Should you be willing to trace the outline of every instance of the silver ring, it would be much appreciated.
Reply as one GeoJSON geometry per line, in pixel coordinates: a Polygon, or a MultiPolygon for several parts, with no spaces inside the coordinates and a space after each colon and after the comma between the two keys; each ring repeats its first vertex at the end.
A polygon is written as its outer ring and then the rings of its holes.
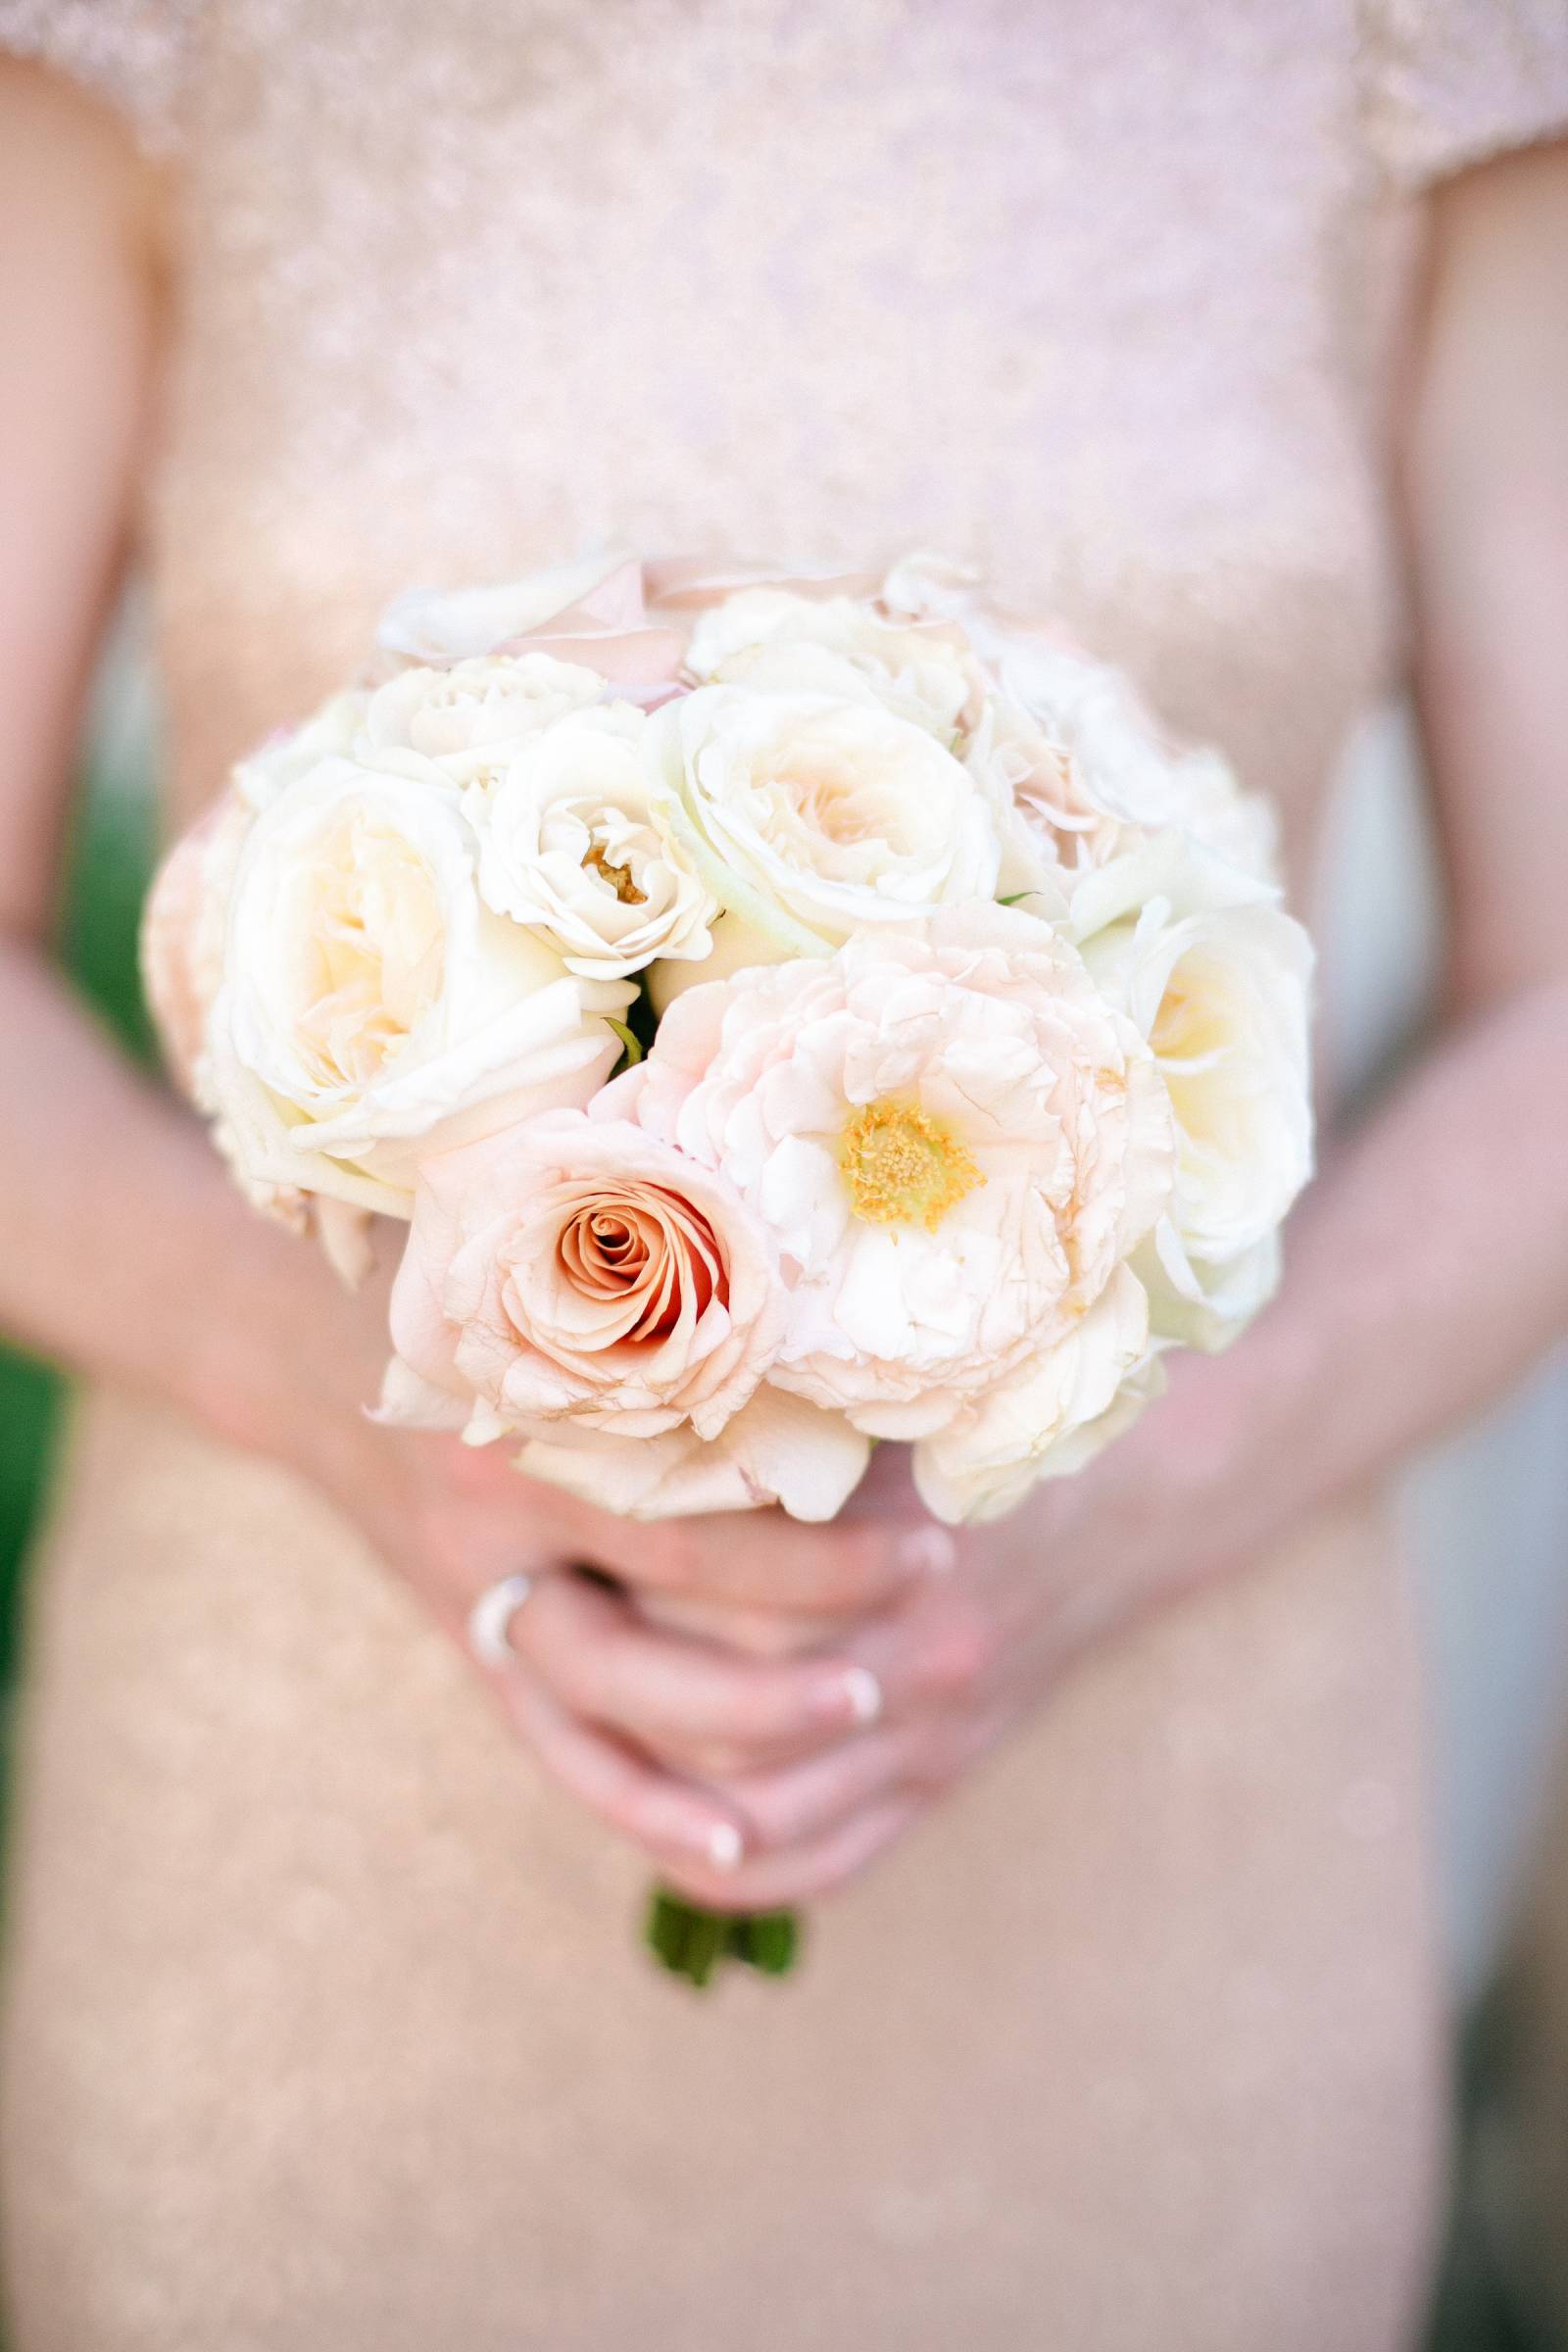
{"type": "Polygon", "coordinates": [[[520,1571],[504,1578],[484,1591],[472,1606],[467,1621],[467,1641],[478,1663],[490,1670],[502,1670],[513,1663],[515,1655],[509,1638],[512,1624],[533,1591],[534,1579],[520,1571]]]}

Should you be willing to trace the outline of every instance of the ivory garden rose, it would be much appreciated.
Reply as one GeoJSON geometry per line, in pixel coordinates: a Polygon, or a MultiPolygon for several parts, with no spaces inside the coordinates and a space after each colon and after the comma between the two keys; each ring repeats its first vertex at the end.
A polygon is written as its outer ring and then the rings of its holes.
{"type": "Polygon", "coordinates": [[[1000,844],[993,813],[966,768],[923,727],[875,702],[808,690],[776,690],[725,684],[698,688],[661,710],[650,722],[650,755],[668,827],[719,905],[776,955],[822,955],[857,931],[918,917],[945,904],[992,897],[1000,865],[1000,844]]]}
{"type": "Polygon", "coordinates": [[[1272,1295],[1280,1270],[1279,1226],[1312,1171],[1309,1031],[1312,948],[1305,931],[1280,906],[1278,891],[1168,828],[1082,880],[1073,896],[1068,924],[1100,988],[1134,1020],[1154,1053],[1177,1125],[1177,1165],[1171,1201],[1141,1260],[1159,1335],[1209,1349],[1224,1346],[1272,1295]]]}
{"type": "Polygon", "coordinates": [[[659,957],[694,963],[710,956],[716,904],[689,856],[677,844],[660,808],[644,744],[650,722],[638,707],[619,702],[576,711],[544,728],[516,751],[494,789],[467,802],[481,838],[480,888],[488,906],[552,941],[569,969],[589,977],[615,978],[641,970],[659,957]]]}
{"type": "Polygon", "coordinates": [[[686,668],[697,681],[739,683],[759,690],[816,691],[873,701],[924,729],[949,749],[959,746],[975,724],[986,701],[984,674],[961,632],[941,622],[901,623],[873,610],[865,600],[840,596],[813,597],[781,588],[745,588],[705,612],[696,622],[686,654],[686,668]]]}
{"type": "Polygon", "coordinates": [[[453,794],[335,756],[315,763],[255,819],[241,851],[226,913],[224,978],[209,1023],[213,1094],[252,1176],[407,1216],[416,1152],[500,1124],[525,1110],[587,1101],[622,1050],[612,1020],[627,1007],[626,985],[572,976],[547,943],[486,907],[477,890],[477,842],[453,794]]]}

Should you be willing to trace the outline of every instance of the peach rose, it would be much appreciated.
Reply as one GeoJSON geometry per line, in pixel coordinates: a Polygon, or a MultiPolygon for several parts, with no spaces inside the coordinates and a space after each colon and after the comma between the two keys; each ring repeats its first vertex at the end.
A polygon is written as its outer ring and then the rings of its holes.
{"type": "Polygon", "coordinates": [[[783,1322],[783,1294],[766,1230],[725,1180],[626,1123],[565,1111],[539,1115],[495,1138],[429,1158],[421,1168],[408,1249],[395,1285],[390,1318],[397,1355],[384,1403],[395,1418],[452,1421],[454,1399],[466,1406],[467,1434],[475,1443],[512,1431],[544,1441],[584,1428],[641,1442],[686,1426],[699,1441],[714,1439],[750,1399],[774,1357],[783,1322]]]}
{"type": "MultiPolygon", "coordinates": [[[[648,1062],[611,1083],[589,1115],[634,1119],[653,1136],[722,1173],[771,1232],[789,1291],[789,1314],[770,1381],[878,1436],[919,1442],[955,1425],[972,1400],[1003,1388],[1073,1336],[1166,1206],[1175,1158],[1169,1104],[1151,1052],[1132,1022],[1105,1003],[1076,953],[1033,916],[978,902],[946,909],[919,927],[854,938],[830,958],[753,968],[686,992],[665,1015],[648,1062]]],[[[1118,1283],[1115,1354],[1122,1372],[1141,1354],[1148,1318],[1141,1287],[1129,1274],[1118,1283]]],[[[1050,1437],[1062,1438],[1111,1401],[1101,1382],[1057,1383],[1050,1437]]]]}

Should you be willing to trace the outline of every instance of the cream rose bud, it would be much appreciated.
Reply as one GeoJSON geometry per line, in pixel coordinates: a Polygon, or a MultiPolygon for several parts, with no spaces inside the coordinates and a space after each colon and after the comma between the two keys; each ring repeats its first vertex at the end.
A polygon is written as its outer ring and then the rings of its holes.
{"type": "Polygon", "coordinates": [[[926,730],[871,702],[719,685],[698,689],[651,715],[647,746],[661,812],[719,905],[791,955],[819,955],[857,931],[916,919],[948,903],[992,897],[1001,851],[991,811],[971,775],[926,730]]]}
{"type": "MultiPolygon", "coordinates": [[[[858,934],[830,958],[753,968],[684,994],[663,1018],[648,1060],[605,1089],[594,1113],[632,1117],[652,1134],[724,1175],[771,1232],[789,1290],[789,1318],[769,1381],[879,1437],[918,1441],[948,1430],[1000,1386],[1026,1375],[1053,1401],[1037,1430],[1037,1460],[1110,1400],[1102,1381],[1055,1379],[1041,1360],[1074,1336],[1168,1203],[1174,1148],[1169,1105],[1150,1052],[1127,1017],[1105,1003],[1076,953],[1025,913],[974,902],[903,931],[858,934]]],[[[1118,1379],[1144,1348],[1141,1286],[1120,1284],[1118,1379]]]]}
{"type": "Polygon", "coordinates": [[[613,704],[564,716],[516,750],[496,787],[465,801],[480,834],[479,886],[489,906],[541,934],[559,950],[568,969],[592,977],[618,977],[640,970],[658,958],[700,959],[710,955],[716,905],[688,856],[676,846],[655,804],[654,783],[643,757],[647,716],[633,705],[613,704]]]}
{"type": "Polygon", "coordinates": [[[622,1121],[566,1111],[542,1115],[483,1142],[424,1159],[407,1250],[394,1290],[390,1319],[398,1359],[383,1401],[391,1417],[442,1422],[454,1397],[468,1408],[467,1433],[476,1443],[509,1432],[568,1444],[573,1427],[643,1442],[686,1426],[702,1441],[714,1440],[752,1397],[775,1354],[784,1315],[783,1292],[767,1231],[725,1180],[622,1121]]]}
{"type": "Polygon", "coordinates": [[[627,984],[573,977],[546,944],[485,907],[476,884],[477,842],[454,796],[337,758],[319,762],[258,816],[243,846],[229,906],[222,985],[211,1021],[212,1086],[239,1162],[254,1181],[293,1186],[397,1215],[410,1213],[415,1152],[488,1131],[526,1110],[585,1102],[621,1050],[604,1016],[623,1013],[632,993],[627,984]]]}
{"type": "Polygon", "coordinates": [[[380,686],[369,699],[354,748],[363,764],[445,782],[466,794],[471,811],[474,799],[495,790],[517,749],[562,716],[603,702],[607,691],[604,679],[594,670],[536,652],[514,656],[492,655],[461,661],[447,667],[412,666],[380,686]]]}
{"type": "Polygon", "coordinates": [[[1313,953],[1305,930],[1280,907],[1275,892],[1169,829],[1078,884],[1069,919],[1096,979],[1149,1040],[1169,1094],[1177,1130],[1177,1166],[1171,1202],[1137,1262],[1152,1294],[1154,1328],[1160,1335],[1211,1349],[1226,1345],[1271,1295],[1279,1273],[1279,1226],[1312,1170],[1309,1035],[1313,953]]]}
{"type": "Polygon", "coordinates": [[[813,598],[771,587],[740,591],[701,615],[692,631],[685,666],[699,682],[740,682],[754,687],[869,697],[933,734],[949,748],[973,725],[984,700],[985,679],[959,629],[943,623],[894,623],[862,600],[844,596],[813,598]]]}

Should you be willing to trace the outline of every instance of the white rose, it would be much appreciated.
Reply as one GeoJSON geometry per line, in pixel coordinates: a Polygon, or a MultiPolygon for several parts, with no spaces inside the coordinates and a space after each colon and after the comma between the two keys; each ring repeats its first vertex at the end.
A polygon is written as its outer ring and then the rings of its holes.
{"type": "Polygon", "coordinates": [[[349,689],[332,697],[299,726],[274,732],[257,751],[237,762],[232,772],[234,786],[241,800],[252,809],[263,809],[287,787],[331,754],[351,754],[371,699],[368,689],[349,689]]]}
{"type": "Polygon", "coordinates": [[[527,1110],[587,1102],[620,1051],[603,1016],[622,1013],[632,992],[622,983],[590,982],[569,975],[547,945],[485,907],[476,887],[476,841],[454,797],[331,757],[288,788],[258,817],[245,843],[229,905],[223,984],[211,1018],[211,1086],[239,1162],[254,1183],[289,1185],[394,1214],[409,1214],[414,1151],[465,1141],[527,1110]]]}
{"type": "Polygon", "coordinates": [[[1120,670],[1045,637],[999,630],[985,648],[998,669],[1002,703],[1023,715],[1048,741],[1071,754],[1077,807],[1099,823],[1081,824],[1081,858],[1098,863],[1128,846],[1128,833],[1177,825],[1248,873],[1272,881],[1278,873],[1277,835],[1272,809],[1266,800],[1244,791],[1228,762],[1212,748],[1177,746],[1165,737],[1120,670]]]}
{"type": "Polygon", "coordinates": [[[1158,1358],[1149,1353],[1149,1303],[1140,1281],[1123,1265],[1072,1332],[995,1385],[946,1429],[914,1446],[912,1466],[918,1492],[933,1515],[949,1523],[996,1518],[1013,1509],[1040,1479],[1074,1473],[1133,1422],[1162,1382],[1158,1358]]]}
{"type": "Polygon", "coordinates": [[[423,779],[446,781],[472,796],[494,791],[518,748],[561,716],[604,701],[606,681],[595,671],[537,651],[515,656],[489,655],[463,660],[446,667],[411,666],[378,688],[369,700],[353,748],[364,764],[423,779]]]}
{"type": "Polygon", "coordinates": [[[1151,829],[1179,824],[1209,849],[1261,879],[1278,880],[1277,835],[1272,809],[1262,797],[1245,792],[1227,761],[1214,749],[1178,746],[1167,737],[1121,670],[1089,655],[1063,628],[1004,612],[989,601],[978,573],[923,552],[897,564],[883,583],[882,600],[893,613],[957,625],[989,668],[993,689],[968,753],[988,786],[1004,777],[1021,786],[1003,889],[1025,888],[1023,879],[1005,879],[1011,859],[1021,857],[1026,869],[1042,860],[1075,868],[1118,856],[1151,829]]]}
{"type": "Polygon", "coordinates": [[[649,728],[650,760],[672,829],[721,906],[776,944],[774,953],[818,955],[858,931],[920,916],[953,902],[993,896],[1001,852],[992,815],[974,779],[925,729],[872,703],[720,685],[698,689],[652,715],[649,728]]]}
{"type": "Polygon", "coordinates": [[[1156,1334],[1212,1349],[1225,1345],[1272,1295],[1279,1273],[1279,1225],[1312,1170],[1309,1057],[1311,946],[1304,929],[1280,907],[1277,893],[1169,829],[1077,883],[1065,926],[1109,1001],[1125,1010],[1149,1041],[1166,1083],[1177,1125],[1177,1172],[1170,1206],[1137,1262],[1151,1296],[1156,1334]]]}
{"type": "Polygon", "coordinates": [[[627,975],[659,958],[701,959],[710,954],[715,902],[654,806],[654,787],[643,757],[647,716],[632,705],[614,704],[564,716],[515,751],[501,782],[487,795],[466,801],[480,834],[479,887],[491,908],[542,933],[558,949],[569,970],[602,979],[627,975]]]}
{"type": "Polygon", "coordinates": [[[985,686],[979,666],[956,629],[943,625],[906,625],[892,623],[861,601],[844,596],[818,599],[775,589],[758,588],[740,592],[701,615],[694,628],[686,653],[686,668],[701,682],[743,682],[760,688],[815,691],[856,699],[868,694],[900,716],[923,727],[949,748],[975,721],[985,686]]]}

